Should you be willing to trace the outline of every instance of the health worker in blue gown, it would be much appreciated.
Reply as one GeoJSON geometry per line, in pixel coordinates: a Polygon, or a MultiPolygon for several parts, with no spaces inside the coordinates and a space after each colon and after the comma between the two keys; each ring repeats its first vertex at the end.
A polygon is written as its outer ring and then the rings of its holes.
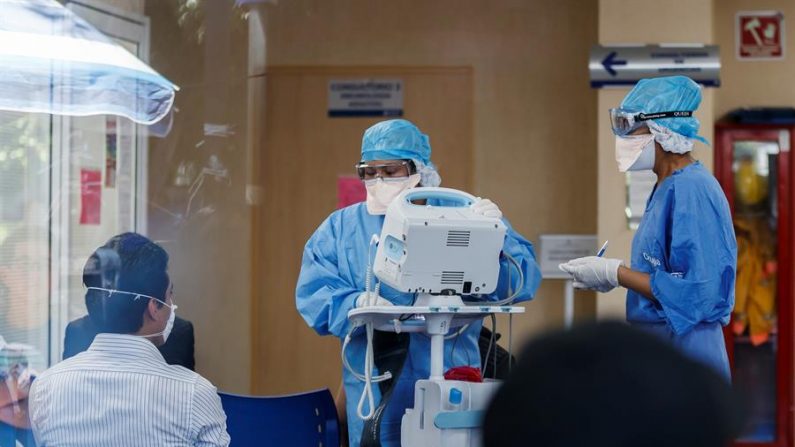
{"type": "MultiPolygon", "coordinates": [[[[380,235],[387,208],[394,198],[409,188],[440,185],[441,179],[430,159],[431,151],[428,137],[409,121],[397,119],[377,123],[365,131],[362,142],[361,162],[355,167],[368,192],[366,201],[333,212],[319,227],[306,244],[296,290],[296,306],[305,321],[320,335],[333,335],[343,339],[352,327],[346,315],[352,309],[373,301],[364,301],[365,279],[369,256],[375,252],[370,246],[372,235],[380,235]]],[[[430,338],[423,333],[402,334],[407,344],[404,361],[390,372],[397,378],[385,394],[384,406],[376,412],[379,420],[377,427],[372,427],[357,416],[357,405],[364,388],[363,383],[343,367],[350,444],[400,446],[400,425],[405,409],[413,407],[415,381],[429,377],[430,338]]],[[[502,250],[519,262],[524,278],[524,284],[517,294],[517,302],[532,299],[541,280],[532,244],[509,227],[502,250]]],[[[470,325],[458,338],[445,341],[444,367],[466,366],[481,367],[477,340],[482,326],[479,322],[470,325]]],[[[497,289],[492,295],[480,297],[486,300],[505,298],[520,284],[517,269],[501,256],[500,278],[497,289]]],[[[364,328],[356,328],[345,352],[350,364],[359,373],[363,372],[366,344],[364,328]]],[[[400,293],[383,284],[375,305],[412,305],[416,295],[400,293]]],[[[500,218],[502,214],[497,205],[487,199],[477,201],[471,208],[483,215],[500,218]]],[[[375,406],[382,405],[382,388],[374,383],[375,406]]],[[[376,331],[376,334],[388,339],[389,334],[376,331]]],[[[379,346],[375,346],[377,360],[379,346]]]]}
{"type": "Polygon", "coordinates": [[[711,366],[729,381],[731,375],[721,327],[728,324],[734,301],[737,247],[729,205],[717,181],[706,168],[690,155],[695,141],[707,142],[698,135],[699,121],[692,115],[701,102],[701,88],[684,75],[641,80],[626,96],[618,109],[610,109],[611,124],[616,137],[615,155],[620,172],[651,170],[657,175],[657,182],[648,200],[643,216],[632,243],[630,267],[620,260],[593,256],[571,260],[560,267],[574,277],[576,287],[606,292],[620,285],[627,288],[626,313],[630,323],[655,333],[674,344],[690,356],[711,366]]]}

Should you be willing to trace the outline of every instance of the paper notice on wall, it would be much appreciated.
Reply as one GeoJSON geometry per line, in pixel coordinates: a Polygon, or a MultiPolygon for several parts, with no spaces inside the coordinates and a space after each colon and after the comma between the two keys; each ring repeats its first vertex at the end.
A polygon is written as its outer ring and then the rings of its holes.
{"type": "Polygon", "coordinates": [[[135,145],[134,132],[136,131],[132,121],[125,118],[118,119],[117,133],[118,137],[116,180],[117,185],[118,203],[118,228],[119,232],[132,231],[136,228],[134,219],[135,209],[134,197],[135,185],[135,165],[134,160],[135,150],[134,143],[135,145]]]}
{"type": "Polygon", "coordinates": [[[338,187],[338,201],[337,208],[343,208],[356,203],[366,200],[366,190],[362,181],[357,176],[339,176],[337,185],[338,187]]]}
{"type": "Polygon", "coordinates": [[[102,183],[102,175],[101,170],[81,169],[80,178],[81,185],[80,189],[81,193],[81,203],[80,224],[85,225],[100,225],[101,207],[102,183]]]}
{"type": "Polygon", "coordinates": [[[559,269],[559,265],[574,259],[582,257],[595,255],[597,251],[597,237],[594,235],[569,235],[546,234],[540,235],[539,254],[538,259],[543,278],[548,279],[567,279],[571,276],[559,269]]]}
{"type": "Polygon", "coordinates": [[[113,116],[108,116],[106,119],[106,127],[105,131],[106,143],[106,148],[105,152],[106,158],[105,181],[105,186],[108,188],[116,188],[118,140],[117,125],[117,117],[113,116]]]}

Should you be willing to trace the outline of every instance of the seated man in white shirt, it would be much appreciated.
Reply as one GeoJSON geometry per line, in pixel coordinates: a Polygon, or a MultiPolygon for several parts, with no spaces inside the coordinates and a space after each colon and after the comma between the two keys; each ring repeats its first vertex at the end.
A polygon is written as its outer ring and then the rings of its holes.
{"type": "Polygon", "coordinates": [[[226,430],[226,419],[215,387],[200,375],[183,367],[167,364],[157,348],[168,338],[174,319],[173,287],[167,273],[168,255],[161,247],[145,237],[134,233],[126,233],[114,237],[89,258],[83,272],[89,315],[100,331],[87,351],[63,361],[41,374],[33,383],[29,397],[31,424],[37,444],[41,447],[74,446],[228,446],[230,440],[226,430]]]}

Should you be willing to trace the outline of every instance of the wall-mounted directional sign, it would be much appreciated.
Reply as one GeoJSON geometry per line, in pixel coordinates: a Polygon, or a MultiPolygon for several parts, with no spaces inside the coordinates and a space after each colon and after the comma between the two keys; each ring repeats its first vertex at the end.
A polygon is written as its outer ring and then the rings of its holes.
{"type": "Polygon", "coordinates": [[[608,86],[622,86],[631,85],[644,78],[677,75],[684,75],[705,86],[716,87],[720,85],[720,68],[719,47],[714,45],[680,45],[609,46],[594,46],[591,50],[589,64],[590,79],[592,88],[600,88],[608,86]]]}

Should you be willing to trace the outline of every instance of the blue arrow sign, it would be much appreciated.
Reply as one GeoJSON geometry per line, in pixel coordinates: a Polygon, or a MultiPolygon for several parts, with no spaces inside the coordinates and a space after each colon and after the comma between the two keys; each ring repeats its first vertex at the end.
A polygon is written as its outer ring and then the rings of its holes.
{"type": "Polygon", "coordinates": [[[612,76],[616,76],[617,74],[616,70],[612,68],[615,66],[626,65],[628,61],[624,60],[619,60],[615,59],[618,53],[614,51],[608,54],[602,61],[602,65],[608,73],[612,76]]]}
{"type": "Polygon", "coordinates": [[[632,86],[641,79],[652,77],[676,75],[684,75],[703,85],[715,87],[720,85],[720,65],[719,47],[715,45],[685,45],[679,46],[639,45],[635,46],[627,45],[604,46],[595,44],[591,49],[588,61],[588,66],[591,88],[601,88],[611,86],[632,86]]]}

